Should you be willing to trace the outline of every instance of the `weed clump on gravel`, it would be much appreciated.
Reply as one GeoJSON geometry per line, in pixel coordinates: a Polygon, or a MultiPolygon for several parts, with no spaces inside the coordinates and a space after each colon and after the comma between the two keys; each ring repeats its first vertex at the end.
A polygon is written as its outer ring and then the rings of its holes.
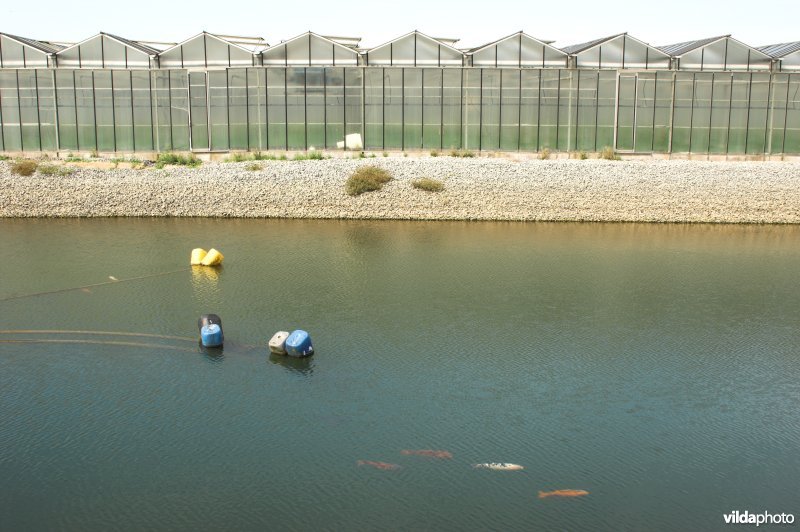
{"type": "Polygon", "coordinates": [[[357,169],[348,179],[345,186],[348,195],[355,196],[362,194],[366,192],[380,190],[385,183],[391,181],[392,177],[386,170],[375,166],[364,166],[357,169]]]}
{"type": "Polygon", "coordinates": [[[439,192],[444,189],[444,185],[441,181],[434,179],[425,177],[420,179],[414,180],[410,183],[414,188],[430,192],[439,192]]]}
{"type": "Polygon", "coordinates": [[[18,175],[25,176],[30,176],[37,170],[38,164],[37,162],[29,159],[19,159],[21,160],[14,161],[11,165],[11,172],[18,175]]]}
{"type": "Polygon", "coordinates": [[[187,156],[171,153],[160,153],[155,163],[156,168],[160,169],[167,165],[173,165],[193,167],[201,166],[202,162],[193,153],[187,156]]]}

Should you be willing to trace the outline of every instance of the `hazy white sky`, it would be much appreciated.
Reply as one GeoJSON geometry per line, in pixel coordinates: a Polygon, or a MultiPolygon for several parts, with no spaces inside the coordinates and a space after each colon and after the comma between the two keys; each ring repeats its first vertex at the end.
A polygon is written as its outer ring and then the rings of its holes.
{"type": "Polygon", "coordinates": [[[754,46],[800,40],[800,0],[772,0],[764,4],[740,1],[671,0],[667,2],[649,2],[629,0],[588,0],[554,1],[490,0],[478,2],[443,0],[408,0],[400,2],[357,2],[350,0],[251,1],[235,0],[197,0],[191,3],[162,0],[111,1],[77,0],[70,2],[47,0],[28,1],[8,0],[2,10],[0,31],[37,39],[76,42],[102,31],[137,40],[179,42],[203,30],[221,34],[265,37],[271,45],[309,30],[324,35],[359,36],[363,47],[375,46],[415,29],[435,37],[460,38],[457,47],[469,47],[485,43],[520,30],[543,40],[554,40],[556,46],[564,46],[627,31],[633,36],[656,46],[726,34],[754,46]]]}

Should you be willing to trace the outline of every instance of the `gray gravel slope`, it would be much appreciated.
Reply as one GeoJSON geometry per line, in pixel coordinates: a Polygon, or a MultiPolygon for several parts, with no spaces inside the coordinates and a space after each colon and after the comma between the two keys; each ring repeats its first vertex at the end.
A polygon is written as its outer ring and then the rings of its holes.
{"type": "Polygon", "coordinates": [[[247,171],[247,163],[207,163],[198,168],[132,169],[101,170],[81,169],[69,176],[11,175],[9,162],[0,162],[0,217],[194,216],[203,217],[249,217],[594,221],[776,223],[800,223],[800,163],[772,162],[548,160],[511,161],[502,159],[412,158],[391,157],[371,159],[333,159],[318,161],[260,161],[261,171],[247,171]],[[344,182],[357,167],[371,164],[385,168],[395,177],[383,190],[352,197],[344,193],[344,182]],[[413,189],[411,180],[427,176],[444,181],[445,191],[433,193],[413,189]]]}

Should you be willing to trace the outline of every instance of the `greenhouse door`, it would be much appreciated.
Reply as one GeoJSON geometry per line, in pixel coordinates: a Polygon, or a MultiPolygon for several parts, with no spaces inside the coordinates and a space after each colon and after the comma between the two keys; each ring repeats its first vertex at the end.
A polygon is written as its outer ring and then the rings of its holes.
{"type": "Polygon", "coordinates": [[[617,105],[615,135],[615,150],[624,153],[640,153],[669,152],[671,127],[671,114],[674,79],[672,72],[640,72],[636,73],[620,73],[618,77],[617,94],[617,105]]]}
{"type": "Polygon", "coordinates": [[[209,151],[209,133],[207,98],[207,74],[204,72],[189,72],[190,114],[190,127],[191,133],[190,137],[191,141],[190,147],[192,151],[204,152],[209,151]]]}

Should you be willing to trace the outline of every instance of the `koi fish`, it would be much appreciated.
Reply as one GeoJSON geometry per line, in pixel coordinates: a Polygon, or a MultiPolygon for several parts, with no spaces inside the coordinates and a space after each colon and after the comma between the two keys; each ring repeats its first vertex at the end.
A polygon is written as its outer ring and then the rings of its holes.
{"type": "Polygon", "coordinates": [[[448,451],[440,450],[402,450],[400,454],[407,455],[413,455],[424,456],[441,459],[449,459],[453,458],[453,454],[448,451]]]}
{"type": "Polygon", "coordinates": [[[377,469],[384,470],[395,470],[400,468],[399,465],[382,462],[373,461],[365,460],[358,460],[356,465],[361,466],[366,465],[377,469]]]}
{"type": "Polygon", "coordinates": [[[521,465],[510,463],[483,463],[481,464],[474,464],[473,467],[477,469],[485,469],[507,471],[513,471],[522,470],[525,468],[521,465]]]}
{"type": "Polygon", "coordinates": [[[584,496],[589,494],[589,492],[584,490],[565,489],[563,490],[558,490],[547,492],[539,491],[538,498],[544,498],[552,496],[565,497],[575,497],[584,496]]]}
{"type": "Polygon", "coordinates": [[[109,278],[112,282],[113,281],[117,282],[118,280],[117,278],[113,276],[109,276],[109,278]]]}

